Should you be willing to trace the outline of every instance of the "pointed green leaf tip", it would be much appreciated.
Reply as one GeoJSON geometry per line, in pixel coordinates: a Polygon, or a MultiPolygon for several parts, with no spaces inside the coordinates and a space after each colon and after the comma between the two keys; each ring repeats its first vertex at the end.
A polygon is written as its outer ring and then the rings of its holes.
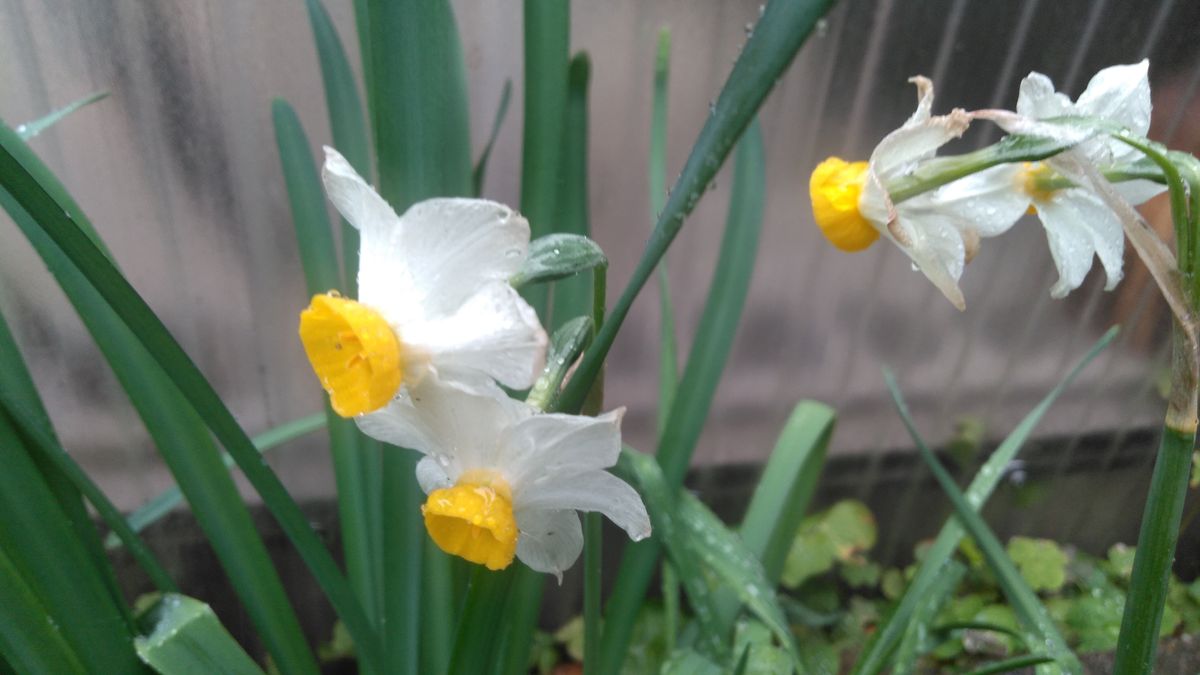
{"type": "Polygon", "coordinates": [[[203,675],[213,673],[223,673],[229,675],[264,675],[262,671],[227,631],[207,604],[186,596],[171,593],[165,595],[142,618],[143,629],[149,631],[148,635],[136,638],[135,645],[139,657],[147,664],[163,675],[203,675]]]}
{"type": "Polygon", "coordinates": [[[556,233],[541,237],[531,242],[528,256],[522,269],[509,281],[516,289],[529,284],[561,279],[598,266],[607,266],[607,260],[601,248],[594,242],[585,236],[562,233],[556,233]]]}

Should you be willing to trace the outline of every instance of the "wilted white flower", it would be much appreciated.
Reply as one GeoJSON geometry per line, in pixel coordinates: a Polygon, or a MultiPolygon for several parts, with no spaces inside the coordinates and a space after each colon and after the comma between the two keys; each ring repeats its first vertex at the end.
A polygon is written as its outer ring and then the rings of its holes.
{"type": "Polygon", "coordinates": [[[577,511],[601,512],[637,541],[650,535],[650,521],[640,496],[627,483],[604,470],[615,464],[621,451],[620,428],[623,408],[597,417],[540,413],[529,405],[506,397],[496,386],[489,395],[455,385],[430,381],[405,390],[382,410],[358,419],[362,431],[385,442],[416,449],[425,455],[417,465],[417,478],[428,498],[422,510],[429,535],[445,551],[494,570],[507,567],[516,555],[533,570],[559,575],[573,564],[582,550],[583,536],[577,511]]]}
{"type": "Polygon", "coordinates": [[[968,194],[926,192],[895,204],[887,186],[909,175],[922,161],[932,158],[941,146],[962,135],[969,125],[971,116],[958,108],[943,116],[932,116],[933,86],[927,78],[912,78],[918,89],[918,108],[900,128],[887,135],[874,150],[869,162],[848,163],[838,158],[827,159],[815,169],[810,180],[810,189],[816,222],[834,245],[848,251],[865,249],[881,234],[902,249],[911,259],[915,269],[922,271],[957,308],[964,309],[965,303],[958,282],[965,264],[976,252],[980,238],[998,235],[1013,224],[1001,214],[984,212],[964,214],[953,201],[971,198],[968,194]]]}
{"type": "Polygon", "coordinates": [[[496,380],[517,390],[531,385],[542,368],[548,339],[533,310],[507,282],[523,266],[531,234],[526,220],[503,204],[477,199],[433,199],[414,204],[400,217],[335,150],[327,147],[323,179],[329,197],[343,217],[361,232],[357,302],[332,292],[315,296],[301,317],[299,333],[310,361],[338,414],[349,417],[380,409],[406,384],[414,384],[431,374],[439,379],[479,388],[496,380]]]}
{"type": "MultiPolygon", "coordinates": [[[[1026,212],[1034,209],[1043,224],[1052,256],[1061,278],[1051,287],[1051,296],[1060,298],[1081,285],[1095,257],[1099,257],[1107,276],[1106,290],[1111,290],[1122,278],[1124,238],[1121,220],[1092,189],[1069,181],[1056,159],[1052,158],[1044,162],[1001,165],[973,174],[935,191],[930,199],[955,201],[964,213],[989,211],[1013,222],[1026,212]]],[[[1109,67],[1097,72],[1076,102],[1056,91],[1048,76],[1033,72],[1021,82],[1016,115],[1002,114],[991,117],[1010,132],[1037,135],[1079,134],[1080,130],[1040,121],[1069,117],[1087,117],[1115,124],[1143,137],[1150,127],[1151,103],[1147,60],[1136,64],[1109,67]]],[[[1134,162],[1141,156],[1138,150],[1108,136],[1087,132],[1090,137],[1069,151],[1070,155],[1102,170],[1134,162]]],[[[1131,204],[1140,204],[1166,188],[1152,181],[1136,180],[1114,183],[1113,188],[1131,204]]]]}

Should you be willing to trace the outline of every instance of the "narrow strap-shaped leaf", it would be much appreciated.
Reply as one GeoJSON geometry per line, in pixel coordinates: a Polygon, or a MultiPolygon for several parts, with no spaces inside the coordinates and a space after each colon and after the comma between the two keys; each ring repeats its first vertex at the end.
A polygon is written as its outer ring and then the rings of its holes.
{"type": "Polygon", "coordinates": [[[32,240],[44,233],[39,252],[46,261],[61,254],[58,276],[83,275],[73,283],[79,296],[92,291],[104,299],[81,297],[76,309],[87,308],[80,314],[105,314],[102,305],[107,302],[120,321],[104,316],[106,327],[92,334],[107,333],[110,361],[116,371],[120,365],[127,393],[144,392],[140,403],[158,412],[149,416],[171,425],[158,444],[182,487],[185,462],[200,462],[194,492],[185,491],[194,507],[205,500],[213,520],[206,529],[215,546],[225,536],[216,519],[241,532],[242,541],[257,553],[245,561],[233,541],[219,547],[231,569],[243,570],[232,561],[250,563],[253,573],[237,571],[230,576],[246,597],[269,591],[274,599],[245,603],[278,660],[294,664],[297,673],[316,669],[268,559],[215,449],[203,450],[203,431],[196,432],[194,421],[179,418],[175,411],[191,407],[229,451],[294,544],[350,630],[364,658],[372,662],[378,654],[377,642],[364,614],[329,553],[275,474],[269,469],[215,391],[151,309],[76,222],[86,220],[50,172],[7,127],[0,127],[0,182],[30,218],[14,217],[32,240]],[[130,383],[147,377],[150,381],[136,385],[130,383]],[[160,368],[146,361],[147,353],[160,368]],[[182,405],[175,391],[188,401],[182,405]]]}
{"type": "Polygon", "coordinates": [[[827,447],[835,427],[836,411],[824,404],[813,401],[800,401],[793,410],[778,438],[776,445],[764,468],[739,532],[746,545],[761,561],[769,583],[777,583],[793,539],[813,494],[823,466],[827,447]]]}
{"type": "MultiPolygon", "coordinates": [[[[765,576],[771,587],[778,583],[788,551],[814,491],[823,466],[827,447],[834,428],[836,413],[826,405],[811,401],[801,401],[794,409],[778,439],[775,448],[764,468],[739,532],[746,547],[762,564],[765,576]]],[[[723,589],[718,601],[719,620],[725,629],[731,628],[739,607],[738,596],[729,589],[723,589]]]]}
{"type": "MultiPolygon", "coordinates": [[[[101,570],[114,601],[127,610],[123,596],[110,561],[106,555],[97,530],[76,486],[50,459],[38,453],[33,458],[51,491],[80,539],[87,549],[96,567],[101,570]]],[[[14,337],[4,317],[0,313],[0,390],[24,407],[26,421],[33,423],[51,438],[55,438],[55,431],[14,337]]]]}
{"type": "MultiPolygon", "coordinates": [[[[678,522],[683,519],[679,505],[683,495],[675,495],[665,481],[661,470],[653,458],[627,449],[621,456],[621,468],[634,476],[652,521],[655,537],[666,549],[672,565],[677,569],[694,616],[702,634],[697,643],[699,650],[720,660],[729,660],[728,641],[717,622],[715,588],[711,585],[691,544],[689,530],[678,522]]],[[[624,651],[619,655],[624,658],[624,651]]]]}
{"type": "MultiPolygon", "coordinates": [[[[321,0],[305,0],[317,50],[334,146],[362,176],[372,176],[368,135],[362,101],[342,43],[321,0]]],[[[345,282],[340,285],[349,297],[357,296],[356,282],[359,242],[358,231],[342,219],[340,227],[344,258],[345,282]]]]}
{"type": "Polygon", "coordinates": [[[673,189],[627,286],[615,304],[564,393],[564,406],[567,412],[578,410],[600,369],[614,340],[636,297],[645,284],[738,139],[754,117],[759,107],[818,21],[833,4],[833,0],[771,0],[765,7],[723,87],[673,189]]]}
{"type": "Polygon", "coordinates": [[[371,115],[379,174],[379,192],[399,213],[416,201],[435,196],[468,196],[472,192],[469,124],[466,79],[460,39],[450,2],[443,0],[368,0],[372,88],[371,115]]]}
{"type": "Polygon", "coordinates": [[[932,625],[941,610],[958,586],[966,572],[966,567],[957,561],[952,560],[947,563],[942,574],[938,576],[915,610],[897,650],[895,658],[892,663],[891,675],[911,675],[916,672],[918,660],[928,649],[936,645],[944,637],[938,635],[940,628],[932,625]]]}
{"type": "Polygon", "coordinates": [[[142,660],[163,675],[263,675],[263,671],[228,632],[208,605],[196,599],[175,593],[165,594],[149,611],[145,619],[148,635],[136,639],[137,653],[142,660]]]}
{"type": "MultiPolygon", "coordinates": [[[[352,296],[353,290],[339,272],[332,232],[322,186],[304,129],[292,108],[287,102],[276,98],[272,107],[276,138],[308,293],[314,295],[338,289],[352,296]]],[[[376,626],[380,623],[379,590],[370,531],[370,508],[366,483],[375,472],[368,470],[369,454],[362,451],[358,432],[353,422],[336,414],[326,400],[325,413],[337,491],[339,520],[342,529],[344,554],[349,583],[376,626]]],[[[348,269],[357,267],[358,250],[355,243],[348,269]]],[[[324,9],[311,7],[317,0],[309,0],[310,13],[324,9]]],[[[343,228],[353,228],[343,222],[343,228]]]]}
{"type": "MultiPolygon", "coordinates": [[[[26,673],[57,673],[70,674],[87,672],[79,655],[67,642],[56,623],[1,547],[0,550],[0,656],[12,667],[26,673]]],[[[0,672],[4,672],[4,666],[0,663],[0,672]]]]}
{"type": "Polygon", "coordinates": [[[305,0],[319,61],[333,141],[336,148],[361,175],[371,175],[369,143],[365,115],[361,98],[341,40],[321,0],[305,0]]]}
{"type": "MultiPolygon", "coordinates": [[[[440,196],[467,196],[472,193],[471,148],[466,78],[461,43],[453,11],[448,0],[367,0],[367,37],[364,45],[370,61],[368,89],[381,196],[400,213],[417,201],[440,196]]],[[[444,662],[445,654],[420,655],[423,651],[445,651],[454,625],[454,607],[443,606],[453,595],[449,558],[426,542],[418,510],[422,494],[414,478],[415,453],[387,448],[382,453],[381,537],[383,545],[382,576],[388,675],[417,673],[422,664],[444,662]],[[422,643],[421,634],[436,638],[422,643]]]]}
{"type": "MultiPolygon", "coordinates": [[[[585,55],[576,60],[574,69],[568,64],[570,3],[566,0],[525,0],[523,7],[524,41],[524,108],[520,203],[523,214],[528,218],[533,237],[569,229],[583,235],[588,233],[586,174],[586,92],[591,69],[585,55]],[[567,133],[568,91],[572,70],[575,74],[574,93],[574,128],[567,133]],[[566,180],[567,171],[572,173],[569,184],[566,180]]],[[[521,565],[517,571],[508,603],[509,622],[499,659],[500,674],[517,675],[528,670],[528,646],[535,630],[545,583],[544,576],[521,565]]],[[[556,283],[555,294],[562,290],[566,297],[554,302],[559,319],[552,315],[546,286],[529,286],[521,293],[546,324],[553,326],[584,311],[590,304],[590,286],[585,276],[556,283]]]]}
{"type": "Polygon", "coordinates": [[[1021,575],[1001,544],[982,518],[959,489],[952,478],[920,436],[916,429],[893,374],[885,370],[885,380],[901,419],[917,447],[922,458],[930,468],[935,478],[954,506],[955,515],[978,545],[1010,605],[1027,631],[1037,638],[1036,644],[1044,645],[1059,666],[1069,673],[1080,673],[1083,667],[1069,649],[1045,607],[1021,575]]]}
{"type": "Polygon", "coordinates": [[[121,673],[138,671],[140,665],[133,651],[131,628],[116,605],[98,570],[33,463],[31,453],[5,410],[0,415],[0,493],[0,549],[44,607],[46,617],[85,663],[89,673],[121,673]]]}
{"type": "Polygon", "coordinates": [[[512,86],[512,79],[506,79],[503,86],[493,122],[488,138],[472,172],[473,194],[478,197],[482,195],[484,182],[491,153],[506,116],[511,98],[512,86]]]}
{"type": "Polygon", "coordinates": [[[1042,664],[1053,663],[1055,658],[1044,655],[1026,655],[995,662],[971,671],[965,675],[995,675],[1030,668],[1042,664]]]}
{"type": "MultiPolygon", "coordinates": [[[[667,485],[675,489],[681,484],[727,360],[754,268],[763,213],[765,168],[761,133],[757,125],[751,127],[737,152],[729,212],[716,269],[693,345],[657,454],[667,485]]],[[[630,638],[634,620],[654,571],[661,545],[655,537],[627,547],[607,609],[600,673],[616,673],[630,638]]],[[[579,377],[578,369],[566,389],[579,377]]]]}
{"type": "MultiPolygon", "coordinates": [[[[534,238],[560,229],[555,221],[558,214],[557,199],[563,187],[562,157],[568,93],[569,26],[570,4],[565,0],[525,0],[523,4],[524,70],[524,108],[520,197],[520,209],[528,220],[534,238]]],[[[546,318],[548,297],[546,288],[527,288],[523,294],[541,317],[546,318]]]]}
{"type": "Polygon", "coordinates": [[[517,569],[515,565],[506,570],[495,572],[478,565],[473,571],[465,605],[457,629],[448,675],[476,675],[490,671],[494,663],[497,638],[505,629],[505,599],[517,569]]]}
{"type": "MultiPolygon", "coordinates": [[[[880,672],[886,665],[888,656],[897,645],[911,619],[912,614],[956,550],[964,534],[963,526],[952,516],[943,526],[933,544],[926,553],[917,572],[889,619],[867,646],[854,669],[854,675],[873,674],[880,672]]],[[[1012,461],[1050,407],[1086,366],[1115,338],[1118,330],[1114,327],[1104,334],[1056,387],[1044,397],[1001,443],[976,474],[966,491],[966,498],[973,508],[980,510],[1003,476],[1004,470],[1012,461]]]]}
{"type": "Polygon", "coordinates": [[[29,140],[83,107],[107,98],[110,94],[106,91],[100,91],[77,100],[42,117],[27,123],[18,125],[15,130],[22,140],[29,140]]]}
{"type": "MultiPolygon", "coordinates": [[[[660,31],[655,65],[650,150],[648,169],[649,199],[651,207],[650,222],[654,223],[663,209],[666,196],[666,177],[668,102],[668,83],[670,59],[671,35],[669,29],[663,27],[660,31]]],[[[657,422],[657,432],[659,439],[663,434],[678,383],[677,339],[667,266],[667,256],[665,251],[657,267],[660,330],[659,353],[659,392],[657,422]]]]}
{"type": "MultiPolygon", "coordinates": [[[[327,417],[322,413],[317,413],[285,423],[253,437],[252,441],[259,452],[265,452],[294,439],[325,427],[327,417]]],[[[182,502],[184,497],[178,485],[174,485],[148,500],[125,518],[131,532],[138,533],[159,520],[182,502]]],[[[120,538],[114,533],[105,538],[105,547],[111,550],[122,546],[120,538]]],[[[222,461],[226,468],[230,469],[236,465],[232,457],[222,452],[222,461]]]]}
{"type": "MultiPolygon", "coordinates": [[[[588,174],[589,140],[588,102],[591,67],[589,56],[581,51],[571,59],[568,74],[568,84],[562,147],[560,156],[562,181],[556,201],[557,214],[553,225],[557,232],[590,237],[588,174]]],[[[587,273],[560,280],[554,287],[551,326],[556,329],[577,316],[587,313],[592,303],[592,277],[587,273]]]]}
{"type": "Polygon", "coordinates": [[[36,415],[18,400],[10,396],[6,390],[0,389],[0,404],[23,436],[28,439],[40,455],[48,459],[86,497],[103,519],[124,543],[136,561],[143,569],[160,591],[176,590],[175,583],[153,554],[127,524],[121,513],[60,445],[55,438],[46,432],[36,421],[36,415]]]}

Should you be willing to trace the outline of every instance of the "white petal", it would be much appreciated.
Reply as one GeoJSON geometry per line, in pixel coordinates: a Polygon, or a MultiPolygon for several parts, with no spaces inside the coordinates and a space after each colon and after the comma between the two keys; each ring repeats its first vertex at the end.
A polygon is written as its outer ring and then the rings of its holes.
{"type": "Polygon", "coordinates": [[[399,328],[401,342],[423,354],[427,354],[432,366],[446,379],[463,379],[479,371],[514,389],[523,389],[531,386],[543,368],[548,338],[534,311],[506,281],[496,281],[482,287],[451,315],[431,320],[410,323],[399,328]]]}
{"type": "Polygon", "coordinates": [[[915,85],[917,89],[918,104],[917,108],[903,126],[907,127],[919,124],[924,122],[930,118],[934,96],[934,89],[932,81],[925,77],[921,76],[916,76],[909,79],[909,82],[915,85]]]}
{"type": "Polygon", "coordinates": [[[912,260],[915,268],[922,272],[946,297],[957,309],[965,309],[965,300],[958,285],[965,263],[965,247],[962,235],[950,217],[922,209],[908,210],[904,202],[898,208],[898,218],[895,225],[906,242],[901,241],[888,232],[884,234],[900,247],[912,260]]]}
{"type": "Polygon", "coordinates": [[[598,417],[561,414],[539,414],[521,421],[509,429],[502,444],[506,453],[504,461],[514,491],[519,492],[525,484],[539,478],[543,480],[567,480],[579,474],[608,468],[616,463],[621,450],[621,437],[620,426],[625,410],[621,408],[598,417]]]}
{"type": "Polygon", "coordinates": [[[1008,164],[993,167],[950,183],[932,192],[927,203],[931,209],[951,215],[972,227],[982,237],[994,237],[1006,231],[1028,210],[1030,199],[1020,188],[1018,182],[1022,169],[1020,165],[1008,164]]]}
{"type": "Polygon", "coordinates": [[[1120,124],[1139,136],[1143,136],[1149,131],[1151,111],[1151,95],[1148,77],[1148,59],[1135,64],[1113,66],[1099,71],[1091,80],[1076,104],[1078,113],[1101,118],[1120,124]]]}
{"type": "Polygon", "coordinates": [[[399,219],[390,205],[360,176],[343,156],[330,146],[323,146],[326,157],[322,172],[322,177],[329,199],[345,219],[367,237],[376,232],[394,229],[399,219]]]}
{"type": "Polygon", "coordinates": [[[1037,201],[1037,210],[1045,228],[1052,256],[1061,277],[1051,289],[1051,296],[1061,298],[1081,284],[1092,264],[1093,255],[1099,256],[1107,274],[1106,290],[1111,290],[1121,279],[1124,236],[1120,221],[1094,194],[1079,187],[1057,191],[1051,199],[1037,201]]]}
{"type": "Polygon", "coordinates": [[[625,531],[636,542],[649,536],[651,529],[649,517],[638,493],[624,481],[604,471],[592,471],[564,480],[547,480],[541,482],[536,478],[522,486],[522,490],[514,493],[514,510],[522,512],[528,510],[561,510],[568,509],[602,513],[625,531]]]}
{"type": "Polygon", "coordinates": [[[1153,181],[1140,179],[1111,184],[1118,194],[1132,205],[1137,205],[1143,203],[1167,190],[1166,186],[1153,181]]]}
{"type": "Polygon", "coordinates": [[[890,179],[907,172],[918,161],[934,154],[938,148],[963,134],[969,125],[969,118],[961,111],[955,110],[948,115],[931,117],[921,123],[905,126],[890,133],[880,142],[871,155],[870,162],[873,171],[883,178],[890,179]]]}
{"type": "Polygon", "coordinates": [[[359,428],[369,436],[385,442],[412,448],[435,458],[443,467],[449,480],[454,481],[465,470],[474,468],[503,469],[495,462],[499,454],[498,441],[504,429],[535,412],[526,404],[511,399],[493,385],[494,395],[482,395],[447,382],[441,381],[431,374],[415,386],[402,388],[400,395],[380,411],[356,418],[359,428]]]}
{"type": "Polygon", "coordinates": [[[538,572],[554,574],[561,585],[563,572],[570,568],[579,557],[583,546],[583,535],[578,515],[573,510],[528,510],[516,514],[519,531],[516,554],[527,566],[538,572]]]}
{"type": "Polygon", "coordinates": [[[1020,82],[1019,94],[1016,111],[1021,116],[1037,119],[1041,119],[1075,114],[1074,106],[1066,95],[1056,92],[1052,81],[1046,76],[1040,73],[1032,72],[1020,82]]]}
{"type": "Polygon", "coordinates": [[[402,217],[403,226],[400,243],[415,287],[429,318],[453,314],[482,288],[496,282],[505,282],[520,269],[527,255],[530,233],[528,221],[502,204],[486,200],[453,198],[449,199],[431,199],[413,205],[402,217]]]}
{"type": "Polygon", "coordinates": [[[424,492],[428,494],[436,490],[453,486],[454,482],[449,476],[446,470],[437,459],[431,456],[425,456],[417,463],[415,471],[418,482],[424,492]]]}

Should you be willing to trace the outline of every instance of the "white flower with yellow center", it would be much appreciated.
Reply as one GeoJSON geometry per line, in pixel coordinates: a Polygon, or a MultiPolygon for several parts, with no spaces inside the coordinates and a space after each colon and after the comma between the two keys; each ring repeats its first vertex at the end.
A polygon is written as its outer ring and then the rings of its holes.
{"type": "Polygon", "coordinates": [[[943,116],[932,116],[933,88],[928,78],[914,77],[919,99],[917,110],[900,128],[887,135],[874,150],[869,162],[847,162],[835,156],[825,160],[813,172],[809,183],[815,221],[832,244],[845,251],[858,251],[866,248],[882,234],[903,250],[911,258],[914,268],[924,273],[957,308],[964,309],[965,302],[958,284],[966,262],[977,252],[980,238],[998,235],[1013,224],[1002,215],[986,211],[965,213],[960,202],[973,196],[965,193],[924,193],[895,204],[886,186],[909,175],[922,161],[932,158],[941,146],[962,135],[970,123],[970,115],[958,108],[943,116]]]}
{"type": "Polygon", "coordinates": [[[339,153],[328,147],[322,176],[328,196],[342,216],[361,233],[357,301],[331,293],[315,296],[301,315],[299,331],[307,356],[338,414],[349,418],[383,408],[406,384],[414,385],[428,376],[477,388],[491,384],[491,378],[518,390],[532,385],[543,366],[547,337],[533,310],[507,282],[521,267],[527,255],[531,230],[525,219],[502,204],[478,199],[432,199],[415,204],[400,217],[355,171],[339,153]]]}
{"type": "Polygon", "coordinates": [[[425,455],[417,465],[417,478],[428,498],[422,510],[428,533],[442,550],[493,570],[504,569],[517,557],[534,570],[559,576],[574,563],[582,550],[583,538],[577,511],[601,512],[637,541],[650,535],[650,520],[639,495],[627,483],[604,470],[615,464],[621,451],[620,426],[623,408],[597,417],[541,413],[529,405],[509,398],[496,388],[489,393],[471,391],[460,386],[430,381],[405,390],[381,411],[359,419],[363,432],[384,442],[416,449],[425,455]]]}
{"type": "MultiPolygon", "coordinates": [[[[1111,290],[1122,278],[1124,235],[1121,220],[1094,191],[1067,180],[1055,157],[1044,162],[1001,165],[973,174],[934,192],[935,201],[944,190],[971,194],[973,211],[991,210],[1015,221],[1026,211],[1036,211],[1044,227],[1049,247],[1060,278],[1051,288],[1051,296],[1060,298],[1081,285],[1097,256],[1106,272],[1106,290],[1111,290]]],[[[993,118],[1009,132],[1051,136],[1078,132],[1039,121],[1056,118],[1085,117],[1114,124],[1143,137],[1150,127],[1151,103],[1147,60],[1136,64],[1109,67],[1097,72],[1076,102],[1057,92],[1048,76],[1033,72],[1021,82],[1016,115],[1002,114],[993,118]]],[[[1141,152],[1104,134],[1084,141],[1070,151],[1071,156],[1102,170],[1121,167],[1141,158],[1141,152]]],[[[1141,203],[1165,190],[1164,186],[1144,179],[1114,183],[1114,190],[1133,205],[1141,203]]]]}

